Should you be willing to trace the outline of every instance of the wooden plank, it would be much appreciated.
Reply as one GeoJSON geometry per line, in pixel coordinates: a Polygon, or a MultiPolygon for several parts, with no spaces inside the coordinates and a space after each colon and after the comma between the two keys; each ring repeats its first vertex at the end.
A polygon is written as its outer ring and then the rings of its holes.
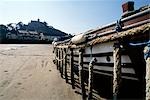
{"type": "Polygon", "coordinates": [[[65,54],[65,60],[64,58],[65,62],[64,60],[65,63],[64,65],[65,69],[64,67],[65,71],[65,77],[66,83],[68,83],[68,79],[67,70],[67,49],[65,48],[64,50],[65,54]]]}
{"type": "Polygon", "coordinates": [[[58,63],[58,69],[60,72],[60,60],[61,54],[60,56],[61,53],[59,48],[58,51],[58,60],[59,58],[58,63]]]}
{"type": "MultiPolygon", "coordinates": [[[[113,52],[104,52],[106,53],[102,53],[90,54],[83,54],[83,57],[90,57],[92,54],[92,57],[98,57],[109,56],[113,56],[113,52]]],[[[77,54],[72,55],[75,57],[76,57],[80,56],[77,54]]]]}
{"type": "Polygon", "coordinates": [[[70,62],[71,74],[71,80],[72,88],[75,89],[74,83],[75,84],[74,76],[74,72],[73,65],[74,67],[73,60],[73,50],[74,49],[70,48],[70,62]]]}
{"type": "Polygon", "coordinates": [[[64,59],[63,61],[64,55],[63,57],[64,53],[63,55],[63,49],[61,49],[61,76],[63,79],[63,69],[64,59]]]}
{"type": "MultiPolygon", "coordinates": [[[[106,77],[107,76],[112,77],[113,75],[113,73],[111,72],[98,70],[94,69],[93,71],[95,75],[96,74],[102,75],[106,77]]],[[[130,80],[139,81],[139,80],[136,75],[130,74],[122,74],[121,78],[124,79],[130,80]]],[[[86,68],[83,69],[86,71],[88,71],[88,69],[86,68]]],[[[95,67],[95,66],[94,65],[94,67],[95,67]]]]}
{"type": "Polygon", "coordinates": [[[58,56],[58,48],[56,48],[56,65],[58,70],[58,58],[57,60],[58,56]]]}
{"type": "MultiPolygon", "coordinates": [[[[113,58],[113,56],[105,56],[103,57],[95,57],[97,59],[98,63],[114,63],[113,58]]],[[[133,63],[131,61],[131,58],[127,55],[121,55],[121,62],[125,64],[129,63],[133,63]]],[[[83,54],[84,59],[83,57],[84,61],[85,62],[90,62],[90,57],[84,57],[84,56],[83,54]]],[[[74,55],[74,60],[77,61],[78,61],[78,57],[75,57],[74,55]]],[[[95,56],[91,56],[93,57],[95,56]]]]}
{"type": "Polygon", "coordinates": [[[83,72],[83,49],[80,49],[79,52],[79,80],[81,88],[82,98],[84,100],[86,99],[86,94],[84,82],[83,77],[84,77],[83,72]]]}
{"type": "MultiPolygon", "coordinates": [[[[110,42],[98,44],[92,46],[92,53],[94,54],[101,53],[112,52],[113,50],[113,45],[115,41],[112,41],[110,42]]],[[[85,54],[91,54],[91,47],[86,47],[85,50],[85,54]]]]}

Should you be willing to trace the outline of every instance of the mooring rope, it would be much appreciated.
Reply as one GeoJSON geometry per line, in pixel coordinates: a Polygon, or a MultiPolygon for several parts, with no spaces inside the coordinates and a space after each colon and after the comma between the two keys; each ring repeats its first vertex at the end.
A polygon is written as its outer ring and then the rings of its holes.
{"type": "Polygon", "coordinates": [[[94,65],[97,61],[97,59],[96,58],[92,58],[92,59],[89,64],[89,76],[88,89],[88,100],[92,100],[92,96],[93,86],[93,77],[94,79],[93,74],[93,69],[94,65]]]}
{"type": "Polygon", "coordinates": [[[94,65],[97,61],[97,59],[92,57],[92,45],[90,49],[91,51],[91,52],[90,56],[91,60],[89,64],[89,73],[88,86],[88,100],[91,100],[92,98],[93,82],[93,77],[94,79],[93,74],[93,69],[94,65]]]}
{"type": "Polygon", "coordinates": [[[119,88],[121,80],[121,58],[120,51],[121,47],[120,49],[120,45],[121,44],[117,43],[115,44],[114,45],[114,52],[113,50],[114,63],[113,78],[113,99],[116,100],[117,98],[118,92],[119,94],[119,88]]]}
{"type": "Polygon", "coordinates": [[[92,91],[93,77],[93,63],[94,59],[92,59],[92,47],[91,45],[90,50],[91,51],[90,58],[91,60],[89,64],[89,72],[88,85],[88,100],[91,100],[92,98],[92,91]]]}
{"type": "Polygon", "coordinates": [[[144,49],[144,56],[146,63],[146,74],[145,78],[146,82],[146,91],[145,89],[146,95],[146,100],[150,100],[150,44],[148,44],[144,49]]]}

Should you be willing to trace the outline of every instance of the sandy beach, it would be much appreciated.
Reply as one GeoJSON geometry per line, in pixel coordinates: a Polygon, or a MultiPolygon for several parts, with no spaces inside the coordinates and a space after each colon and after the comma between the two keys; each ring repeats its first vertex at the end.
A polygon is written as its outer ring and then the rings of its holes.
{"type": "Polygon", "coordinates": [[[71,87],[71,85],[65,83],[65,80],[60,77],[60,74],[56,67],[53,63],[53,60],[54,56],[52,52],[52,47],[51,45],[39,44],[1,44],[0,47],[0,100],[80,100],[81,96],[80,95],[75,93],[74,91],[71,87]]]}

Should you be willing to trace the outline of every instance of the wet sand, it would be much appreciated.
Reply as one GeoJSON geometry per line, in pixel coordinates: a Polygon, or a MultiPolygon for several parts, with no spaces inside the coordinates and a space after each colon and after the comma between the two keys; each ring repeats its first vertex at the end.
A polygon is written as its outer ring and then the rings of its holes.
{"type": "Polygon", "coordinates": [[[78,100],[82,99],[80,95],[75,93],[75,92],[71,87],[71,85],[65,83],[65,80],[60,77],[60,74],[53,63],[53,60],[54,56],[52,52],[52,46],[50,45],[36,44],[22,44],[24,45],[9,44],[3,45],[5,44],[0,44],[0,100],[78,100]]]}

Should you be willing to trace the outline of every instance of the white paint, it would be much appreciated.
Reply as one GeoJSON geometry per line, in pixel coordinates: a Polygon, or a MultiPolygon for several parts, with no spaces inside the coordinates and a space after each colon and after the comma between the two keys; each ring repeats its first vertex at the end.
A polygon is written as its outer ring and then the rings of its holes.
{"type": "MultiPolygon", "coordinates": [[[[106,58],[108,57],[106,56],[102,57],[94,57],[96,58],[98,63],[114,63],[113,56],[109,56],[110,58],[110,62],[108,62],[106,58]]],[[[122,55],[121,58],[121,63],[131,63],[131,61],[128,55],[122,55]]],[[[83,61],[86,62],[90,62],[92,58],[90,57],[83,57],[83,61]]],[[[78,57],[74,57],[74,60],[78,61],[78,57]]]]}
{"type": "Polygon", "coordinates": [[[71,40],[72,43],[76,44],[81,43],[85,41],[86,41],[86,36],[84,34],[81,34],[74,36],[71,40]]]}
{"type": "MultiPolygon", "coordinates": [[[[113,42],[109,42],[105,43],[97,44],[93,46],[92,47],[92,52],[93,54],[98,53],[104,53],[109,52],[113,52],[113,50],[114,40],[113,42]]],[[[91,47],[87,47],[85,50],[86,55],[87,54],[90,54],[91,52],[91,47]]]]}

